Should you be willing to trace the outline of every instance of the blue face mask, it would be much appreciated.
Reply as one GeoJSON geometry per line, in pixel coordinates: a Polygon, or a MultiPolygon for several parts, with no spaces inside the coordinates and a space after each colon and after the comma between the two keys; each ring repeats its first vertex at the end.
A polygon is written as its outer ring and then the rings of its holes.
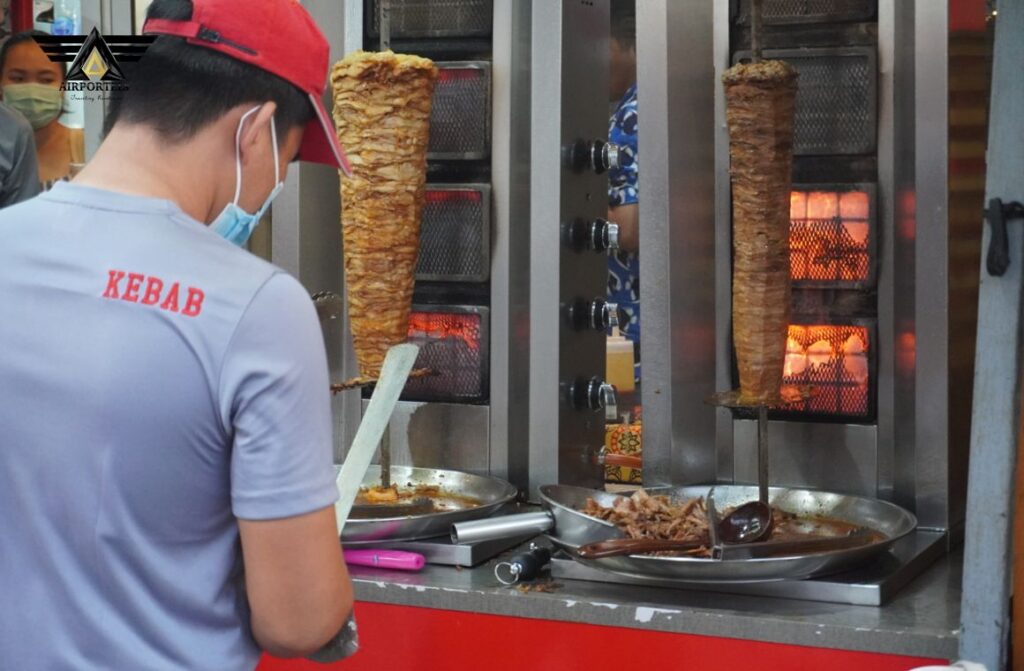
{"type": "Polygon", "coordinates": [[[274,121],[271,117],[271,128],[275,177],[276,185],[257,212],[251,214],[244,211],[238,204],[241,193],[240,137],[245,119],[260,108],[256,107],[243,115],[240,120],[235,139],[236,149],[236,188],[233,202],[226,205],[224,209],[210,225],[211,229],[226,240],[240,246],[245,244],[275,198],[283,188],[283,184],[280,180],[278,146],[274,121]]]}

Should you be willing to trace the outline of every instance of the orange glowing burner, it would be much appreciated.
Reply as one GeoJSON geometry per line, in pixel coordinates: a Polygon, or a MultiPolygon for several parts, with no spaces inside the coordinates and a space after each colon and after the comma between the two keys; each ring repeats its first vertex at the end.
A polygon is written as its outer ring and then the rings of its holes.
{"type": "Polygon", "coordinates": [[[866,325],[793,325],[789,326],[784,373],[784,384],[812,387],[813,393],[807,400],[786,409],[803,414],[819,414],[866,418],[871,414],[871,385],[872,369],[870,351],[873,339],[872,329],[866,325]]]}
{"type": "Polygon", "coordinates": [[[852,184],[848,185],[797,185],[791,193],[790,259],[792,279],[795,287],[824,288],[865,288],[873,286],[875,277],[874,243],[875,197],[874,184],[852,184]]]}

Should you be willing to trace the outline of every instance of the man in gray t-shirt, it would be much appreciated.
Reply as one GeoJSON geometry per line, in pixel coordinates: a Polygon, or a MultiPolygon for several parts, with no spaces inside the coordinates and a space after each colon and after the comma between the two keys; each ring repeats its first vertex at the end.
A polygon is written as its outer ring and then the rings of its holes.
{"type": "MultiPolygon", "coordinates": [[[[106,139],[80,175],[41,196],[0,211],[0,516],[0,668],[13,669],[220,670],[251,670],[264,650],[278,656],[310,656],[340,632],[351,634],[352,593],[338,538],[327,364],[319,323],[308,293],[295,279],[241,247],[282,184],[292,159],[317,159],[344,170],[348,167],[321,103],[328,69],[328,43],[296,0],[260,0],[258,12],[245,0],[154,0],[144,30],[159,36],[139,62],[110,120],[106,139]]],[[[331,650],[347,653],[344,637],[331,650]]]]}
{"type": "Polygon", "coordinates": [[[32,127],[21,115],[0,102],[0,209],[30,198],[40,193],[40,187],[34,138],[32,127]]]}

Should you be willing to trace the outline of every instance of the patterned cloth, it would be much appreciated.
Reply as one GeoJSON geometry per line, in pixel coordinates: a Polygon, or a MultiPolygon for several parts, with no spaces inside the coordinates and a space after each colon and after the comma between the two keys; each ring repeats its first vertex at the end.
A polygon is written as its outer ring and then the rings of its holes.
{"type": "MultiPolygon", "coordinates": [[[[609,125],[609,141],[620,147],[620,167],[609,171],[609,205],[614,206],[638,203],[638,138],[637,87],[635,83],[627,90],[611,118],[609,125]]],[[[640,330],[639,275],[639,260],[636,254],[619,251],[609,257],[608,296],[610,301],[618,304],[626,319],[620,326],[622,334],[637,345],[637,362],[635,366],[635,375],[638,383],[640,376],[639,353],[640,330]]]]}

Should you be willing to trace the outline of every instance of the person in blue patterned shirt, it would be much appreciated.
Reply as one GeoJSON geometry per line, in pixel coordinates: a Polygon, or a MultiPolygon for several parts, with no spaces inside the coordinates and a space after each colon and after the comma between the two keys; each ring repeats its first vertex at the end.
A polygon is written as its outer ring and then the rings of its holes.
{"type": "Polygon", "coordinates": [[[609,141],[620,147],[620,167],[609,171],[609,219],[620,226],[620,249],[609,257],[608,296],[610,301],[618,304],[623,318],[620,327],[622,334],[635,343],[637,358],[635,373],[639,383],[640,316],[638,243],[639,239],[638,197],[638,163],[635,0],[612,0],[609,93],[611,102],[618,102],[609,122],[609,141]]]}

